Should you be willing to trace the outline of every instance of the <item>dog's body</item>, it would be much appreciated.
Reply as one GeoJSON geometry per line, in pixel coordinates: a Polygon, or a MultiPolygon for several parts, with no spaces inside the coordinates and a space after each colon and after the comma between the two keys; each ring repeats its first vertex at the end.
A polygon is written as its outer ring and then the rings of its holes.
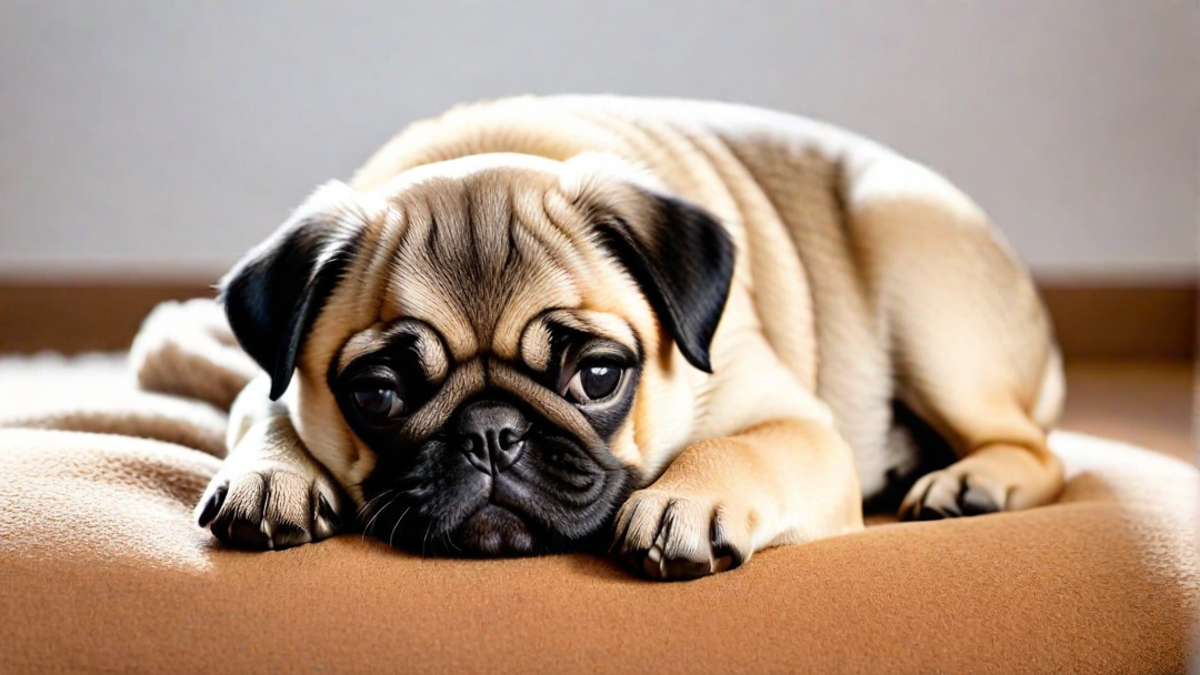
{"type": "Polygon", "coordinates": [[[936,174],[868,140],[797,117],[723,104],[593,97],[530,97],[467,106],[410,127],[376,153],[349,184],[324,188],[278,233],[232,271],[223,290],[231,324],[242,345],[272,377],[275,396],[292,382],[283,404],[268,404],[266,383],[249,386],[234,408],[228,463],[201,503],[201,520],[222,538],[247,545],[279,546],[328,536],[349,516],[339,485],[359,509],[367,532],[406,546],[490,554],[559,549],[610,535],[618,555],[652,577],[691,577],[735,566],[763,547],[851,532],[862,527],[862,504],[916,473],[923,451],[895,411],[910,410],[948,444],[959,461],[916,480],[900,508],[903,516],[929,518],[1024,508],[1050,501],[1061,487],[1061,469],[1044,442],[1064,396],[1061,368],[1048,321],[1030,281],[973,203],[936,174]],[[415,364],[410,376],[388,355],[383,385],[343,383],[401,332],[415,364]],[[481,478],[441,459],[461,442],[481,478]],[[567,453],[572,474],[545,458],[567,453]],[[374,422],[351,419],[366,407],[374,422]]]}

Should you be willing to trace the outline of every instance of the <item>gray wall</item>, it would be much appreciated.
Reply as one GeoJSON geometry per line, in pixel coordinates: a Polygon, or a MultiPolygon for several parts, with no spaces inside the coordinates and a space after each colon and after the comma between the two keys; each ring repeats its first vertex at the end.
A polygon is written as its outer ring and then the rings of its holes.
{"type": "Polygon", "coordinates": [[[1032,267],[1044,277],[1172,281],[1195,270],[1200,131],[1200,18],[1194,2],[866,2],[682,1],[538,2],[309,2],[214,0],[203,2],[0,0],[0,276],[213,276],[274,227],[311,188],[328,177],[345,176],[400,125],[459,101],[516,92],[584,91],[705,97],[742,101],[824,118],[875,137],[949,175],[988,209],[1032,267]]]}

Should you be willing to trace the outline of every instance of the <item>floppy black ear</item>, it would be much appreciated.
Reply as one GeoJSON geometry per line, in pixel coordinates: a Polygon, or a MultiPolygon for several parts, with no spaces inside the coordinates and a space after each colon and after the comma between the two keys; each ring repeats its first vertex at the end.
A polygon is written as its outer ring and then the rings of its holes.
{"type": "Polygon", "coordinates": [[[735,248],[726,230],[714,217],[701,208],[672,196],[650,193],[651,209],[642,216],[651,222],[631,223],[620,217],[604,219],[598,225],[601,235],[612,251],[631,273],[686,359],[695,367],[705,372],[712,373],[709,350],[727,299],[733,277],[735,248]]]}
{"type": "Polygon", "coordinates": [[[353,239],[349,239],[336,221],[318,216],[287,224],[269,239],[254,249],[227,274],[221,285],[220,297],[233,333],[242,347],[271,377],[270,399],[276,400],[285,392],[291,380],[304,339],[349,262],[353,239]]]}

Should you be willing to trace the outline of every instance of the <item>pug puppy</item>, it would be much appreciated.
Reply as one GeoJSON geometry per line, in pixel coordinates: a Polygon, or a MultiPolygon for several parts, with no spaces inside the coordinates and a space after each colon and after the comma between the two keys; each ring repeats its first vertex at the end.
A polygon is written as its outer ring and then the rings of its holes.
{"type": "Polygon", "coordinates": [[[1045,440],[1063,405],[1063,375],[1049,320],[1028,276],[976,205],[936,173],[872,142],[825,124],[749,107],[705,102],[565,96],[515,98],[464,106],[406,128],[365,164],[348,184],[334,181],[318,189],[281,228],[238,263],[221,282],[221,300],[236,340],[263,371],[233,403],[226,461],[197,506],[198,522],[226,543],[260,549],[291,547],[355,528],[390,545],[427,555],[493,556],[607,548],[632,569],[656,580],[694,578],[737,567],[763,548],[855,532],[863,527],[864,506],[897,493],[902,518],[934,519],[1030,508],[1053,500],[1063,484],[1062,469],[1045,440]],[[951,454],[933,471],[939,444],[951,454]]]}

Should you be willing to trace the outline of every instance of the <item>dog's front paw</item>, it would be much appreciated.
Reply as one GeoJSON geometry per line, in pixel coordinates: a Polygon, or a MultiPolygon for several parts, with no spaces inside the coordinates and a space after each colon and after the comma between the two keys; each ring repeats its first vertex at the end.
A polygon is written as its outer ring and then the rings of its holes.
{"type": "Polygon", "coordinates": [[[341,525],[341,498],[332,481],[321,472],[283,462],[265,460],[223,469],[214,477],[197,507],[197,516],[200,527],[209,527],[214,536],[229,545],[251,549],[279,549],[322,540],[337,533],[341,525]]]}
{"type": "Polygon", "coordinates": [[[656,580],[680,580],[693,579],[734,568],[746,561],[752,552],[748,512],[714,500],[673,494],[659,490],[645,489],[634,493],[621,509],[616,520],[616,534],[612,549],[613,554],[624,564],[639,573],[656,580]]]}

